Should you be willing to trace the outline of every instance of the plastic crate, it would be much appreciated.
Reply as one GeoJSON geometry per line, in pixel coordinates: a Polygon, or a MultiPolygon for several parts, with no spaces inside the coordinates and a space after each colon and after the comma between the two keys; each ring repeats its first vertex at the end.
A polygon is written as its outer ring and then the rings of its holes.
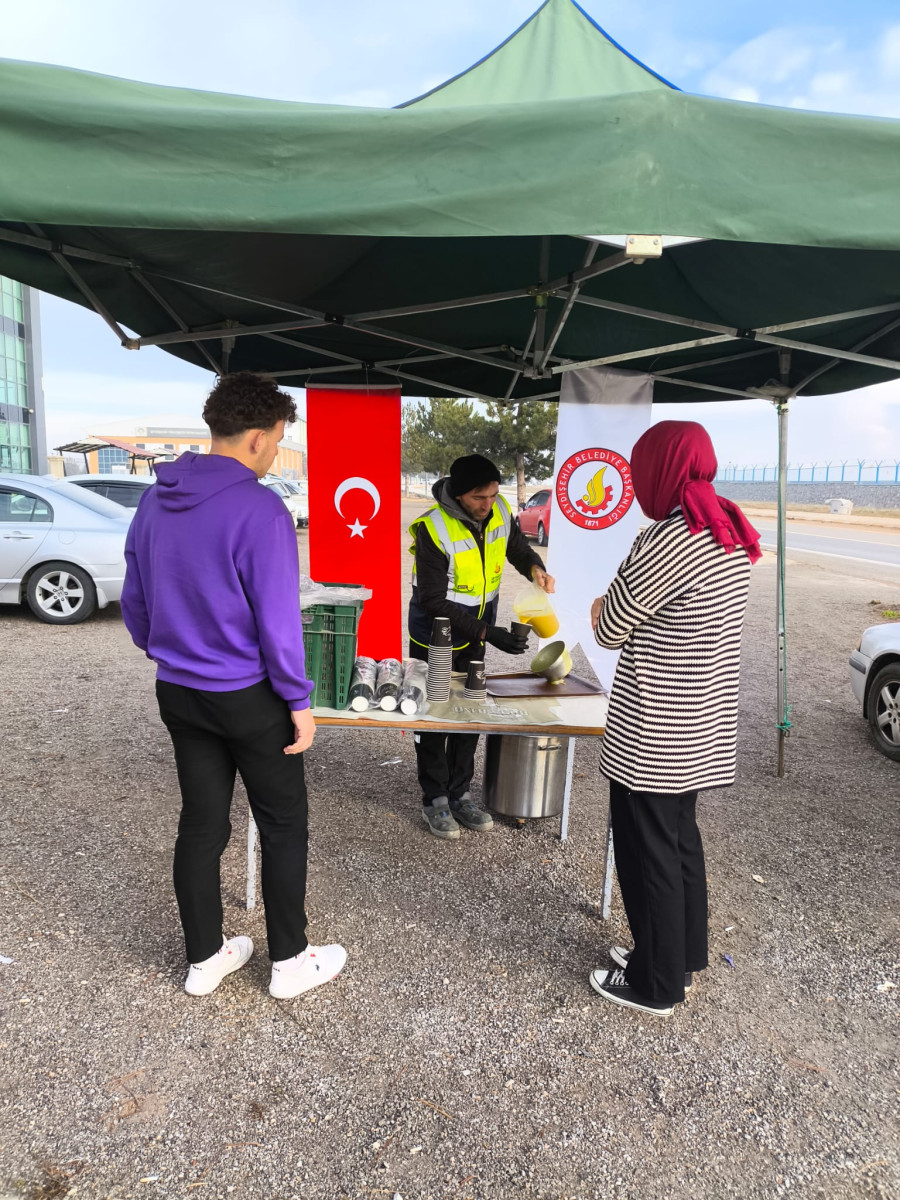
{"type": "MultiPolygon", "coordinates": [[[[310,700],[311,706],[342,709],[346,706],[352,672],[356,657],[358,627],[364,601],[331,604],[314,604],[302,610],[304,650],[307,676],[315,685],[310,700]]],[[[323,587],[362,586],[351,584],[324,583],[323,587]]]]}

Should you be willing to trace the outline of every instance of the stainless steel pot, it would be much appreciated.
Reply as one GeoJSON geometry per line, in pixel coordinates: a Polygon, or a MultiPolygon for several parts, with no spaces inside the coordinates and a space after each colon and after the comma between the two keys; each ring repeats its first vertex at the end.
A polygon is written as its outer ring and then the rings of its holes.
{"type": "Polygon", "coordinates": [[[487,736],[483,792],[484,803],[495,812],[515,818],[541,818],[561,815],[565,786],[568,738],[549,736],[494,735],[487,736]]]}

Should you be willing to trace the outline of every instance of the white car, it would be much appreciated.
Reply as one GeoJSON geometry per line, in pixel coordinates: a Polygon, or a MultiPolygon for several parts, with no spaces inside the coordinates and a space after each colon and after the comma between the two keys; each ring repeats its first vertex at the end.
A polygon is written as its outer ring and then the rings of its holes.
{"type": "Polygon", "coordinates": [[[290,512],[297,528],[307,526],[309,522],[309,514],[308,501],[303,494],[299,484],[276,476],[265,476],[260,482],[281,497],[290,512]]]}
{"type": "Polygon", "coordinates": [[[858,647],[850,655],[850,675],[852,689],[869,724],[873,739],[879,750],[889,758],[900,762],[900,620],[868,628],[863,634],[858,647]]]}
{"type": "Polygon", "coordinates": [[[86,619],[96,610],[120,599],[125,573],[124,546],[133,511],[88,490],[59,480],[52,483],[35,477],[0,475],[0,604],[27,604],[37,618],[50,624],[74,624],[86,619]]]}
{"type": "Polygon", "coordinates": [[[82,488],[109,499],[126,508],[135,509],[147,488],[155,484],[157,478],[152,475],[140,475],[103,473],[68,476],[55,482],[68,484],[82,488]]]}

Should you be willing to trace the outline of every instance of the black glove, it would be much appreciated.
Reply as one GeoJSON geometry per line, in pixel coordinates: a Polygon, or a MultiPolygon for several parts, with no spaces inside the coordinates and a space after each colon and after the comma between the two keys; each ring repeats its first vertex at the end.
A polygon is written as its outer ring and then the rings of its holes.
{"type": "Polygon", "coordinates": [[[505,653],[513,655],[519,655],[525,653],[527,646],[527,640],[517,636],[507,629],[497,626],[489,628],[485,640],[491,645],[505,653]]]}

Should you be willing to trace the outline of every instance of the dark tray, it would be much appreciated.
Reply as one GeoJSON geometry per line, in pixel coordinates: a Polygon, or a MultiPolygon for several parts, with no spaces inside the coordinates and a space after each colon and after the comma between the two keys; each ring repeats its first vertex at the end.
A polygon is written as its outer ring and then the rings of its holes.
{"type": "Polygon", "coordinates": [[[488,695],[507,698],[518,697],[538,697],[551,699],[562,696],[605,695],[607,690],[601,685],[570,673],[560,684],[552,684],[542,676],[532,674],[512,673],[487,676],[486,687],[488,695]]]}

